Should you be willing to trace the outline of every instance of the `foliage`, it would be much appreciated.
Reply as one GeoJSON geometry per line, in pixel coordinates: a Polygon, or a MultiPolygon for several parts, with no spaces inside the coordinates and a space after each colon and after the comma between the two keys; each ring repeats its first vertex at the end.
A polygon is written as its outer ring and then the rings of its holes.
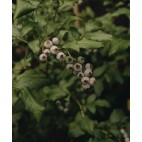
{"type": "MultiPolygon", "coordinates": [[[[17,0],[16,5],[14,3],[12,8],[13,20],[12,32],[13,50],[13,133],[13,142],[26,141],[43,142],[48,141],[53,142],[57,141],[76,142],[113,142],[124,141],[120,131],[121,128],[125,128],[129,136],[129,111],[126,104],[129,97],[129,29],[128,25],[124,23],[120,24],[119,23],[123,18],[129,21],[129,3],[125,0],[120,2],[108,1],[107,0],[100,2],[105,9],[106,13],[102,15],[98,15],[89,7],[83,8],[78,16],[73,13],[73,5],[78,2],[74,0],[17,0]],[[77,77],[72,75],[71,72],[67,71],[64,64],[58,62],[52,55],[45,64],[40,63],[38,57],[43,47],[43,43],[46,39],[50,39],[57,36],[60,40],[59,48],[67,54],[71,55],[74,58],[81,56],[85,57],[86,63],[91,62],[94,66],[94,71],[93,73],[97,81],[96,86],[86,91],[82,90],[81,84],[77,79],[77,77]],[[79,25],[74,24],[78,20],[79,25]]],[[[87,1],[83,2],[79,1],[80,7],[87,1]]]]}

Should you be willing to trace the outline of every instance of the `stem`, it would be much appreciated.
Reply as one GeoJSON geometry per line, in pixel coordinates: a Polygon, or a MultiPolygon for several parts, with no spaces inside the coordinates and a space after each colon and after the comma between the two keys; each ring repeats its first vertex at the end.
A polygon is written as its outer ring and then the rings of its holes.
{"type": "Polygon", "coordinates": [[[26,51],[26,53],[24,59],[26,60],[28,55],[29,47],[26,51]]]}
{"type": "Polygon", "coordinates": [[[82,106],[80,102],[75,98],[73,98],[77,104],[80,110],[80,112],[83,118],[84,116],[85,118],[85,114],[82,106]]]}
{"type": "Polygon", "coordinates": [[[55,13],[54,21],[56,21],[56,18],[59,6],[59,2],[56,10],[55,13]]]}
{"type": "Polygon", "coordinates": [[[103,133],[107,135],[108,133],[104,130],[102,130],[103,133]]]}
{"type": "Polygon", "coordinates": [[[70,57],[71,56],[73,59],[73,60],[77,60],[76,59],[72,57],[70,53],[66,50],[66,51],[70,57]]]}
{"type": "Polygon", "coordinates": [[[54,21],[56,21],[56,17],[58,9],[57,7],[57,11],[56,9],[55,14],[54,21]]]}
{"type": "Polygon", "coordinates": [[[79,38],[82,39],[84,35],[84,34],[83,32],[79,38]]]}
{"type": "MultiPolygon", "coordinates": [[[[76,16],[79,16],[80,15],[78,3],[75,3],[74,8],[73,6],[73,11],[76,16]]],[[[76,27],[80,27],[80,23],[78,19],[76,22],[75,20],[75,25],[76,27]]]]}

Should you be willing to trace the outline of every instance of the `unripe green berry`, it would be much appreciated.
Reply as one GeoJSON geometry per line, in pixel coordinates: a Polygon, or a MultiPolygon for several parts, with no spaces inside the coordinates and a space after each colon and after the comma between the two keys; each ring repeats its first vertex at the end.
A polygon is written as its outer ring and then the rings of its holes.
{"type": "Polygon", "coordinates": [[[63,112],[64,110],[64,113],[66,113],[70,110],[68,108],[64,108],[63,112]]]}
{"type": "Polygon", "coordinates": [[[81,80],[81,81],[84,85],[89,83],[89,78],[87,77],[83,77],[81,80]]]}
{"type": "Polygon", "coordinates": [[[83,64],[85,62],[84,57],[80,56],[79,56],[77,60],[79,63],[83,64]]]}
{"type": "Polygon", "coordinates": [[[75,63],[74,66],[74,71],[78,72],[82,70],[82,65],[79,63],[75,63]]]}
{"type": "Polygon", "coordinates": [[[90,87],[90,85],[88,84],[82,84],[82,88],[85,89],[89,89],[90,87]]]}
{"type": "Polygon", "coordinates": [[[44,47],[46,48],[50,48],[54,45],[53,44],[50,40],[46,40],[44,43],[44,47]]]}
{"type": "Polygon", "coordinates": [[[41,62],[45,62],[47,59],[47,55],[45,54],[40,54],[39,59],[41,62]]]}
{"type": "Polygon", "coordinates": [[[59,52],[59,48],[57,46],[53,46],[50,48],[50,52],[54,55],[55,55],[59,52]]]}
{"type": "Polygon", "coordinates": [[[59,100],[57,101],[56,102],[57,105],[61,105],[61,103],[59,100]]]}
{"type": "Polygon", "coordinates": [[[87,55],[91,54],[90,53],[90,51],[86,50],[85,53],[87,55]]]}
{"type": "Polygon", "coordinates": [[[77,71],[73,71],[73,74],[76,75],[79,73],[77,71]]]}
{"type": "Polygon", "coordinates": [[[92,73],[91,69],[86,69],[84,72],[84,76],[89,77],[93,74],[92,73]]]}
{"type": "Polygon", "coordinates": [[[73,64],[67,64],[66,67],[67,70],[73,70],[73,64]]]}
{"type": "Polygon", "coordinates": [[[66,59],[66,63],[73,63],[73,58],[71,56],[67,56],[66,59]]]}
{"type": "Polygon", "coordinates": [[[69,101],[68,103],[67,101],[65,104],[66,107],[69,107],[70,105],[69,101]]]}
{"type": "Polygon", "coordinates": [[[66,56],[63,52],[61,52],[57,53],[57,57],[56,55],[57,60],[62,61],[64,61],[66,56]]]}
{"type": "Polygon", "coordinates": [[[61,105],[57,108],[61,111],[65,110],[63,109],[65,108],[61,105]]]}
{"type": "Polygon", "coordinates": [[[54,45],[58,45],[59,43],[59,39],[56,37],[55,36],[52,40],[52,41],[54,45]]]}
{"type": "Polygon", "coordinates": [[[94,48],[93,53],[96,53],[97,51],[97,49],[95,49],[94,48]]]}

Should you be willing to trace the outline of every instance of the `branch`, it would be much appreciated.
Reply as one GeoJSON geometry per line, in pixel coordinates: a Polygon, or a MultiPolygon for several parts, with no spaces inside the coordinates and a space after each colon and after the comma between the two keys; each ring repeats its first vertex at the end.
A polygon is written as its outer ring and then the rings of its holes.
{"type": "Polygon", "coordinates": [[[85,115],[85,114],[82,106],[80,102],[75,98],[73,98],[77,104],[80,110],[80,112],[83,118],[85,115]]]}

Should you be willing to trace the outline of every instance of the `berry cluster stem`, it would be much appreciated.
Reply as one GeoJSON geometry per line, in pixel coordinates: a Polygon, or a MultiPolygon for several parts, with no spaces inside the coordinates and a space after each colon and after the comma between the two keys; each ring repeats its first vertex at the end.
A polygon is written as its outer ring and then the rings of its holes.
{"type": "Polygon", "coordinates": [[[67,51],[65,52],[67,52],[69,56],[73,58],[73,60],[77,60],[76,59],[72,57],[70,53],[67,51]]]}
{"type": "Polygon", "coordinates": [[[85,114],[82,106],[80,102],[75,98],[73,98],[77,104],[80,110],[81,116],[84,117],[85,117],[85,114]]]}

